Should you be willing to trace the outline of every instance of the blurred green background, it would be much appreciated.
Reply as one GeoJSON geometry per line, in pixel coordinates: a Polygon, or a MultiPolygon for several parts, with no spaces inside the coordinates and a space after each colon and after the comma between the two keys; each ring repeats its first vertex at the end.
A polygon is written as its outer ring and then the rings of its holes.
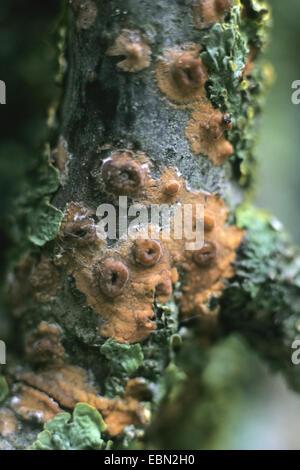
{"type": "Polygon", "coordinates": [[[276,80],[268,95],[266,107],[261,126],[261,137],[257,152],[259,164],[259,169],[257,189],[257,204],[261,207],[266,208],[275,215],[283,222],[295,243],[300,244],[300,213],[299,209],[300,195],[300,186],[299,182],[300,170],[300,134],[299,130],[300,122],[300,105],[294,105],[291,101],[292,90],[291,85],[293,81],[300,79],[300,56],[299,52],[300,40],[300,0],[289,0],[285,1],[271,0],[274,22],[272,40],[267,51],[267,57],[275,69],[276,80]]]}
{"type": "MultiPolygon", "coordinates": [[[[29,176],[37,160],[43,141],[47,135],[45,123],[47,115],[47,109],[58,90],[54,80],[56,69],[56,53],[54,45],[57,40],[57,20],[61,4],[60,0],[45,2],[37,0],[12,0],[0,3],[0,79],[7,83],[7,105],[0,108],[0,267],[4,267],[5,257],[11,243],[4,226],[11,211],[13,197],[19,192],[25,178],[29,176]]],[[[259,166],[256,202],[261,207],[268,209],[284,223],[294,242],[300,245],[300,213],[297,208],[300,197],[300,185],[298,181],[300,170],[299,142],[300,106],[291,104],[292,82],[300,78],[300,58],[298,45],[300,41],[300,0],[273,0],[274,26],[273,39],[268,49],[267,57],[273,64],[276,74],[276,81],[268,96],[266,110],[261,123],[261,136],[257,151],[259,166]]],[[[246,384],[252,383],[251,387],[244,384],[231,400],[225,382],[219,386],[219,392],[224,399],[224,413],[221,413],[219,429],[214,438],[207,446],[211,448],[258,449],[300,448],[299,428],[300,418],[300,397],[289,391],[280,376],[271,374],[255,355],[241,340],[237,339],[240,344],[238,348],[240,361],[237,370],[241,370],[241,375],[247,374],[246,384]]],[[[8,329],[8,317],[5,304],[0,302],[0,337],[5,340],[8,329]]],[[[0,282],[4,285],[3,273],[0,282]]]]}

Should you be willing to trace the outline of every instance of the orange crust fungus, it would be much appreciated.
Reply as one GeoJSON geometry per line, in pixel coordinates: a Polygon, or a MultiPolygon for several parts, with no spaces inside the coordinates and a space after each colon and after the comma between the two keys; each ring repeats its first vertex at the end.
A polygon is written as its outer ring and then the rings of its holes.
{"type": "Polygon", "coordinates": [[[201,58],[194,55],[189,52],[185,52],[176,58],[172,65],[171,72],[173,79],[176,83],[179,88],[188,89],[198,89],[203,86],[206,80],[206,76],[201,58]]]}
{"type": "Polygon", "coordinates": [[[45,423],[54,417],[58,413],[63,411],[54,400],[45,393],[39,391],[34,388],[21,384],[15,384],[13,392],[13,397],[11,401],[11,406],[14,411],[24,419],[27,420],[35,419],[38,423],[45,423]]]}
{"type": "Polygon", "coordinates": [[[119,397],[111,399],[100,397],[98,388],[91,384],[91,379],[82,368],[75,366],[67,365],[60,368],[51,368],[45,369],[36,373],[32,371],[15,371],[14,375],[17,380],[23,382],[15,385],[16,391],[12,400],[12,408],[26,420],[34,418],[41,422],[45,422],[52,418],[58,413],[62,411],[59,406],[68,409],[73,409],[78,402],[84,402],[94,407],[101,412],[107,426],[107,431],[111,436],[115,436],[121,433],[125,426],[131,425],[140,426],[146,424],[146,411],[143,403],[138,401],[137,394],[140,388],[138,378],[128,382],[123,399],[119,397]]]}
{"type": "Polygon", "coordinates": [[[201,28],[206,28],[213,24],[213,23],[220,22],[224,16],[231,7],[233,3],[233,0],[194,0],[192,5],[194,17],[195,22],[197,27],[201,28]]]}
{"type": "Polygon", "coordinates": [[[233,152],[233,147],[230,142],[225,139],[224,134],[225,130],[231,129],[233,124],[226,122],[226,114],[224,115],[218,110],[214,109],[209,102],[200,105],[192,112],[190,120],[185,130],[185,134],[190,143],[192,151],[196,154],[203,153],[208,155],[214,165],[222,165],[233,152]]]}
{"type": "Polygon", "coordinates": [[[54,365],[63,365],[65,358],[65,351],[61,343],[61,332],[58,326],[43,321],[39,325],[27,338],[25,350],[26,355],[29,361],[34,364],[41,365],[51,364],[54,365]]]}
{"type": "MultiPolygon", "coordinates": [[[[109,248],[105,240],[97,237],[93,244],[80,246],[77,250],[68,250],[68,240],[58,246],[57,255],[60,263],[65,265],[69,274],[74,277],[77,289],[85,294],[88,303],[99,316],[99,332],[101,336],[113,338],[117,342],[135,343],[147,338],[155,328],[153,302],[165,303],[172,295],[173,285],[178,279],[178,272],[182,273],[183,291],[180,301],[182,313],[186,316],[196,314],[210,315],[218,313],[209,311],[210,298],[220,296],[224,287],[224,279],[231,277],[235,273],[232,266],[236,251],[244,233],[235,227],[226,226],[228,211],[223,200],[216,195],[200,191],[189,191],[182,177],[173,169],[164,169],[160,179],[153,180],[148,172],[144,154],[135,155],[135,161],[144,171],[144,189],[136,195],[135,202],[146,206],[166,204],[172,207],[183,207],[189,204],[194,208],[199,204],[204,205],[204,246],[197,253],[186,249],[187,240],[185,235],[180,239],[174,238],[173,229],[169,238],[165,239],[154,224],[148,226],[148,237],[140,236],[136,238],[134,233],[129,233],[127,238],[119,239],[118,243],[109,248]],[[169,183],[175,190],[169,191],[169,183]]],[[[62,226],[62,235],[67,226],[76,218],[83,221],[90,211],[79,204],[68,204],[62,226]]]]}
{"type": "MultiPolygon", "coordinates": [[[[95,210],[80,203],[69,203],[66,208],[52,263],[46,257],[35,260],[57,271],[62,265],[74,279],[78,290],[86,296],[87,303],[99,316],[99,334],[121,343],[135,343],[147,338],[155,327],[153,302],[166,303],[173,293],[173,285],[180,279],[182,292],[178,298],[181,314],[185,318],[198,316],[200,321],[217,317],[218,309],[210,306],[211,299],[221,296],[225,285],[225,280],[234,274],[233,264],[236,250],[242,240],[243,232],[236,227],[226,225],[228,210],[223,200],[215,194],[189,190],[182,176],[174,169],[164,169],[160,178],[155,180],[150,177],[149,165],[144,154],[130,152],[130,158],[143,173],[143,187],[135,196],[135,202],[143,204],[150,209],[153,204],[164,204],[181,209],[189,204],[196,213],[196,205],[204,205],[204,246],[197,251],[186,250],[186,243],[191,241],[184,233],[181,238],[175,237],[172,230],[169,238],[153,236],[158,227],[150,225],[149,239],[144,236],[137,239],[131,232],[127,239],[120,239],[111,246],[105,241],[96,235],[96,221],[95,210]]],[[[102,397],[91,376],[78,366],[65,364],[66,359],[59,327],[42,321],[35,330],[27,336],[26,355],[38,370],[16,370],[9,373],[16,379],[11,406],[16,413],[26,420],[36,419],[40,422],[47,421],[63,409],[73,409],[78,402],[85,402],[100,411],[107,425],[107,431],[112,436],[119,435],[126,425],[142,426],[147,422],[148,412],[144,403],[145,387],[140,378],[127,382],[124,396],[111,399],[102,397]]],[[[32,273],[32,261],[23,262],[23,276],[32,273]]],[[[113,151],[122,160],[124,151],[113,151]]],[[[217,124],[214,133],[218,134],[218,126],[223,124],[216,118],[217,124]]],[[[192,220],[195,227],[197,221],[195,216],[192,220]]],[[[40,287],[36,282],[35,286],[39,291],[40,287]]]]}
{"type": "MultiPolygon", "coordinates": [[[[159,264],[154,268],[157,272],[153,278],[152,272],[141,278],[141,266],[136,264],[133,254],[133,241],[120,242],[118,247],[110,249],[102,238],[97,238],[96,243],[71,252],[65,245],[57,247],[56,256],[61,264],[65,264],[69,273],[75,278],[77,289],[85,294],[89,305],[100,315],[100,334],[105,337],[110,337],[120,342],[138,342],[147,337],[156,326],[151,319],[154,315],[152,308],[154,298],[155,286],[160,280],[160,272],[165,263],[159,264]]],[[[68,206],[62,227],[81,214],[85,213],[86,209],[75,204],[68,206]]]]}
{"type": "Polygon", "coordinates": [[[118,296],[122,293],[126,286],[129,279],[129,270],[123,263],[112,258],[107,258],[104,262],[97,266],[97,270],[96,274],[98,278],[99,282],[99,286],[101,290],[106,296],[110,297],[114,297],[118,296]]]}
{"type": "Polygon", "coordinates": [[[227,112],[224,116],[220,111],[215,109],[206,95],[205,84],[208,78],[207,72],[199,54],[201,47],[190,44],[184,48],[184,51],[177,48],[165,50],[164,57],[160,58],[156,65],[156,76],[158,85],[161,91],[172,101],[174,106],[191,110],[191,116],[185,130],[185,135],[190,145],[192,152],[197,155],[201,153],[208,156],[214,165],[222,165],[233,152],[233,147],[226,138],[225,131],[230,130],[232,126],[230,117],[227,112]]]}
{"type": "Polygon", "coordinates": [[[134,253],[135,261],[139,264],[146,266],[152,266],[158,263],[162,255],[162,249],[160,244],[158,241],[149,239],[140,239],[135,242],[134,253]]]}
{"type": "Polygon", "coordinates": [[[150,66],[150,60],[151,50],[145,38],[139,33],[141,32],[124,29],[113,45],[107,50],[107,55],[112,56],[124,56],[127,58],[117,63],[117,67],[126,72],[138,72],[150,66]]]}

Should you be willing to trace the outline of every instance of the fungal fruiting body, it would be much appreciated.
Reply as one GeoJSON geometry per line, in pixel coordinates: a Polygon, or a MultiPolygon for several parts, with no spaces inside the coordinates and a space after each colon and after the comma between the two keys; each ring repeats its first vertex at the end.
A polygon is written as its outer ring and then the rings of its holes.
{"type": "Polygon", "coordinates": [[[156,264],[160,259],[162,255],[162,249],[160,244],[158,241],[149,239],[140,239],[135,242],[134,253],[135,261],[140,264],[144,266],[152,266],[156,264]]]}
{"type": "Polygon", "coordinates": [[[57,368],[47,368],[37,371],[30,370],[24,371],[16,370],[12,372],[16,381],[14,388],[12,401],[14,411],[26,421],[36,417],[39,422],[46,422],[62,411],[61,407],[69,409],[73,409],[78,402],[87,403],[100,411],[104,418],[107,426],[107,432],[112,436],[120,435],[125,426],[131,425],[140,426],[146,423],[146,415],[144,405],[134,397],[137,384],[129,381],[123,398],[118,397],[111,399],[100,396],[98,387],[94,386],[90,377],[82,368],[69,365],[57,368]]]}
{"type": "MultiPolygon", "coordinates": [[[[80,228],[94,227],[93,210],[81,204],[68,204],[57,243],[53,265],[58,269],[63,266],[75,280],[77,289],[85,294],[86,302],[99,316],[99,336],[112,338],[121,343],[135,343],[147,338],[155,328],[153,305],[155,301],[162,304],[168,301],[173,293],[173,286],[181,276],[182,294],[178,301],[183,317],[198,316],[200,322],[203,317],[215,318],[218,308],[210,309],[210,297],[217,298],[223,292],[225,279],[234,274],[233,263],[236,249],[244,233],[235,227],[226,226],[228,211],[223,200],[214,194],[188,190],[182,177],[173,169],[165,169],[160,179],[153,180],[143,164],[144,170],[143,192],[137,193],[136,200],[149,205],[170,198],[177,206],[203,204],[205,208],[204,225],[204,246],[196,251],[185,251],[185,238],[178,240],[172,237],[166,240],[148,238],[119,240],[114,248],[107,245],[105,240],[93,236],[90,244],[80,243],[70,233],[86,239],[86,231],[80,232],[80,228]],[[166,191],[166,182],[171,182],[172,191],[166,191]]],[[[138,377],[126,382],[123,396],[111,398],[101,396],[99,388],[95,386],[93,377],[78,366],[70,365],[61,340],[61,329],[54,324],[42,322],[27,336],[26,351],[28,360],[32,367],[24,370],[17,368],[9,371],[15,382],[12,391],[12,408],[18,417],[26,421],[34,419],[41,424],[47,422],[66,408],[73,409],[78,402],[84,402],[98,410],[104,418],[109,436],[120,436],[126,426],[145,427],[148,417],[138,377]]],[[[6,433],[14,423],[8,415],[6,433]]],[[[141,160],[136,162],[141,166],[141,160]]]]}
{"type": "Polygon", "coordinates": [[[97,267],[97,274],[99,278],[99,286],[102,292],[109,297],[115,297],[120,295],[124,290],[129,279],[129,271],[125,264],[120,261],[116,260],[112,258],[108,258],[102,263],[97,267]]]}
{"type": "Polygon", "coordinates": [[[226,137],[226,131],[232,130],[232,122],[229,113],[222,114],[221,111],[215,109],[206,95],[205,84],[208,78],[207,71],[199,54],[202,47],[190,44],[186,46],[187,51],[183,52],[177,48],[165,50],[164,56],[159,59],[156,65],[156,76],[158,85],[161,91],[170,99],[172,104],[177,107],[182,106],[190,112],[190,118],[185,130],[185,135],[190,145],[191,150],[195,155],[203,154],[209,157],[209,158],[214,165],[222,165],[234,151],[233,147],[226,137]]]}
{"type": "Polygon", "coordinates": [[[180,189],[181,186],[179,181],[174,180],[172,180],[165,183],[164,190],[165,194],[172,196],[176,195],[180,189]]]}
{"type": "Polygon", "coordinates": [[[112,154],[103,164],[101,177],[102,177],[108,191],[112,190],[117,194],[122,194],[126,195],[136,192],[144,186],[144,174],[140,164],[133,159],[132,155],[129,151],[125,152],[120,151],[112,154]]]}
{"type": "Polygon", "coordinates": [[[195,89],[199,88],[204,85],[206,79],[206,75],[204,71],[204,67],[202,61],[200,57],[196,57],[193,53],[189,52],[185,52],[177,57],[173,63],[171,69],[171,73],[176,84],[180,87],[195,89]]]}
{"type": "Polygon", "coordinates": [[[124,29],[113,45],[106,51],[109,56],[125,56],[126,58],[118,63],[117,64],[118,68],[126,72],[138,72],[150,66],[150,62],[151,50],[146,40],[139,31],[133,31],[126,29],[124,29]]]}
{"type": "Polygon", "coordinates": [[[208,121],[201,123],[201,127],[205,129],[209,135],[211,139],[218,140],[223,134],[225,130],[232,130],[232,124],[231,119],[229,114],[227,113],[223,115],[221,112],[216,110],[209,117],[208,121]]]}
{"type": "Polygon", "coordinates": [[[217,251],[215,243],[211,242],[204,242],[204,244],[202,248],[198,250],[196,250],[193,254],[193,258],[196,264],[200,266],[205,266],[209,265],[215,260],[217,255],[217,251]]]}
{"type": "MultiPolygon", "coordinates": [[[[153,302],[165,303],[173,294],[173,285],[181,274],[185,290],[181,298],[182,309],[186,315],[196,310],[200,314],[206,314],[211,296],[217,297],[222,293],[224,279],[233,275],[232,263],[235,256],[235,250],[241,240],[242,232],[235,228],[226,226],[227,209],[223,200],[216,195],[198,191],[189,191],[182,177],[173,169],[165,169],[160,179],[152,179],[147,168],[147,161],[144,155],[131,153],[128,161],[128,152],[111,150],[112,156],[108,157],[102,168],[109,162],[113,162],[113,168],[111,172],[107,169],[106,175],[112,182],[121,167],[122,174],[125,167],[138,168],[137,174],[142,173],[143,177],[118,179],[118,183],[122,181],[129,195],[134,195],[134,202],[148,207],[168,202],[180,208],[189,203],[195,210],[196,204],[204,204],[204,233],[205,243],[202,249],[195,253],[186,249],[187,238],[176,239],[172,230],[169,238],[163,239],[158,229],[158,237],[135,237],[134,233],[129,232],[127,238],[121,238],[112,247],[104,240],[99,238],[87,248],[83,244],[74,252],[68,249],[69,240],[65,239],[63,246],[57,246],[61,262],[75,279],[77,289],[85,294],[87,302],[99,316],[99,331],[101,336],[112,338],[119,342],[135,343],[147,338],[155,328],[153,302]],[[143,180],[142,191],[138,191],[139,186],[134,184],[143,180]],[[135,191],[131,192],[134,185],[135,191]]],[[[68,205],[62,226],[62,233],[74,219],[82,219],[82,215],[91,211],[78,205],[68,205]]],[[[148,233],[157,234],[157,227],[150,224],[148,233]]]]}
{"type": "Polygon", "coordinates": [[[215,23],[220,21],[233,5],[233,0],[195,0],[192,5],[193,5],[193,11],[194,15],[195,23],[200,29],[205,28],[215,23]]]}
{"type": "MultiPolygon", "coordinates": [[[[194,209],[198,203],[204,205],[204,245],[196,251],[186,250],[186,237],[176,240],[172,234],[169,239],[137,238],[120,239],[111,247],[105,240],[92,236],[90,244],[78,242],[77,237],[86,239],[86,231],[95,230],[94,210],[78,203],[67,204],[53,259],[53,267],[58,270],[62,268],[75,280],[76,287],[85,297],[85,301],[99,317],[99,335],[103,338],[110,338],[121,344],[136,343],[147,338],[156,327],[153,307],[155,302],[163,305],[172,297],[174,284],[180,279],[183,294],[177,300],[183,318],[198,317],[200,323],[207,318],[216,318],[218,307],[210,305],[211,298],[217,299],[223,292],[225,280],[234,274],[233,262],[235,258],[235,252],[243,237],[243,232],[237,228],[226,224],[228,210],[223,200],[215,194],[187,189],[184,179],[173,169],[165,169],[159,179],[152,179],[146,167],[145,155],[131,153],[131,157],[143,170],[143,191],[136,193],[135,200],[148,206],[169,200],[177,206],[191,205],[194,209]],[[165,191],[169,181],[172,190],[165,191]]],[[[12,368],[10,372],[15,382],[12,392],[12,407],[15,413],[24,420],[36,419],[40,423],[46,422],[65,408],[72,409],[79,402],[87,403],[101,412],[107,426],[107,432],[112,436],[120,435],[127,425],[144,426],[147,421],[147,410],[141,396],[141,384],[138,377],[126,382],[123,396],[111,398],[101,396],[100,391],[94,384],[94,379],[80,367],[68,363],[69,359],[61,342],[61,330],[57,325],[43,321],[26,337],[26,354],[31,367],[24,370],[12,368]]],[[[123,152],[111,151],[123,160],[123,152]]]]}

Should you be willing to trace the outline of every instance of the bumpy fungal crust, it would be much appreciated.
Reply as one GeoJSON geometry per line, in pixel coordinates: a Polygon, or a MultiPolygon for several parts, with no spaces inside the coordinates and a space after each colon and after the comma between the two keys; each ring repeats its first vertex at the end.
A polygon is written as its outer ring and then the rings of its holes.
{"type": "Polygon", "coordinates": [[[206,68],[201,59],[199,54],[202,47],[194,44],[187,44],[181,48],[177,47],[163,50],[163,56],[159,58],[156,64],[156,78],[160,89],[165,94],[174,102],[180,104],[185,104],[201,100],[205,97],[205,83],[208,78],[206,68]]]}
{"type": "Polygon", "coordinates": [[[151,50],[146,40],[139,31],[135,31],[124,29],[113,45],[106,51],[109,56],[124,56],[127,58],[117,63],[117,67],[126,72],[138,72],[150,66],[150,62],[151,50]]]}
{"type": "Polygon", "coordinates": [[[232,144],[225,138],[224,132],[232,127],[225,123],[225,116],[219,111],[213,108],[210,102],[203,103],[205,104],[201,104],[193,111],[189,122],[185,130],[185,134],[190,143],[192,151],[196,154],[202,153],[209,156],[210,159],[214,165],[221,165],[226,162],[228,158],[234,151],[232,144]],[[218,123],[216,126],[216,120],[218,123]]]}
{"type": "MultiPolygon", "coordinates": [[[[197,315],[200,319],[215,318],[218,310],[210,307],[211,297],[220,297],[224,288],[224,281],[235,273],[232,264],[235,258],[235,251],[243,236],[243,231],[226,225],[228,211],[223,200],[216,195],[188,189],[184,180],[175,169],[165,169],[159,179],[152,179],[149,170],[150,164],[143,154],[132,154],[135,160],[143,170],[144,182],[142,190],[135,195],[135,201],[146,205],[167,203],[178,206],[203,204],[205,208],[204,226],[205,242],[204,252],[196,254],[185,249],[186,237],[180,240],[174,239],[172,230],[170,239],[136,240],[131,234],[127,240],[119,240],[112,248],[106,241],[94,236],[90,238],[91,243],[80,243],[69,234],[75,233],[69,228],[89,227],[94,234],[95,226],[95,209],[86,207],[82,204],[68,204],[55,249],[54,263],[57,269],[64,267],[75,280],[76,288],[86,296],[87,303],[99,316],[99,332],[101,336],[111,338],[120,343],[135,343],[148,337],[155,328],[153,304],[155,300],[163,305],[173,294],[173,285],[180,279],[182,283],[182,295],[178,300],[182,315],[186,318],[197,315]],[[107,295],[99,281],[99,269],[104,266],[110,269],[112,264],[125,269],[126,287],[116,296],[107,295]],[[173,191],[166,190],[170,181],[173,191]],[[207,251],[207,247],[216,247],[216,250],[207,251]]],[[[148,416],[143,402],[148,392],[144,382],[136,378],[126,384],[124,396],[111,399],[102,396],[84,370],[76,366],[63,364],[65,357],[61,344],[60,331],[53,325],[42,322],[28,338],[26,350],[31,362],[36,363],[34,355],[38,354],[38,370],[17,370],[11,373],[16,382],[12,408],[24,419],[48,420],[62,409],[73,409],[78,401],[87,403],[101,412],[107,425],[107,431],[112,436],[117,436],[129,425],[144,426],[148,416]]],[[[85,240],[86,233],[77,233],[81,237],[85,240]]]]}
{"type": "Polygon", "coordinates": [[[158,241],[149,239],[140,239],[135,242],[134,253],[135,261],[140,264],[144,266],[152,266],[158,263],[162,255],[162,249],[161,245],[158,241]]]}
{"type": "Polygon", "coordinates": [[[202,248],[198,250],[196,250],[193,254],[193,259],[196,264],[201,267],[204,266],[212,265],[212,263],[216,260],[217,256],[217,248],[215,243],[213,242],[205,242],[202,248]]]}
{"type": "Polygon", "coordinates": [[[177,194],[181,187],[180,182],[179,182],[175,180],[170,180],[172,181],[167,181],[164,187],[164,190],[165,194],[169,196],[173,196],[177,194]]]}
{"type": "Polygon", "coordinates": [[[96,387],[92,385],[90,379],[82,368],[75,366],[68,365],[61,368],[51,368],[42,370],[37,373],[33,371],[15,371],[15,377],[17,380],[27,384],[28,386],[21,385],[22,394],[26,392],[24,402],[17,400],[14,406],[15,410],[22,415],[24,419],[31,419],[36,411],[41,411],[41,407],[45,404],[45,408],[44,412],[54,412],[50,419],[57,413],[62,411],[58,409],[55,414],[55,408],[50,409],[49,406],[55,400],[61,407],[69,409],[73,409],[78,402],[86,403],[100,411],[107,425],[107,431],[111,436],[115,436],[121,433],[125,426],[131,425],[140,426],[145,424],[146,420],[144,405],[131,395],[134,391],[136,387],[130,387],[123,399],[118,397],[110,399],[99,396],[99,391],[96,387]],[[24,406],[24,410],[20,410],[20,406],[24,406]]]}
{"type": "Polygon", "coordinates": [[[71,222],[65,223],[63,231],[63,236],[64,240],[68,242],[74,246],[88,246],[94,243],[96,239],[96,232],[95,227],[92,220],[88,218],[84,218],[83,220],[75,220],[71,222]]]}
{"type": "Polygon", "coordinates": [[[103,262],[99,264],[96,269],[96,275],[98,278],[99,286],[102,292],[107,296],[112,298],[118,296],[122,293],[126,286],[129,279],[129,271],[125,264],[117,260],[112,258],[108,258],[103,262]]]}
{"type": "Polygon", "coordinates": [[[45,423],[54,417],[58,413],[62,411],[56,402],[46,394],[35,389],[22,384],[16,384],[13,391],[13,395],[11,401],[11,406],[14,412],[26,420],[34,420],[40,423],[45,423]]]}
{"type": "MultiPolygon", "coordinates": [[[[232,264],[235,257],[235,251],[242,239],[243,232],[235,227],[226,227],[228,211],[223,200],[216,195],[200,191],[189,191],[182,177],[173,169],[165,169],[160,179],[153,180],[141,159],[140,163],[145,170],[145,181],[143,190],[134,200],[145,205],[166,203],[183,207],[186,204],[191,204],[195,211],[196,204],[203,204],[205,208],[204,221],[205,247],[217,247],[213,253],[202,253],[202,263],[200,253],[196,264],[192,251],[185,250],[186,237],[181,240],[174,239],[173,229],[168,240],[151,238],[151,232],[158,228],[151,225],[149,230],[150,240],[143,238],[136,240],[131,233],[128,239],[119,241],[115,246],[109,247],[104,240],[98,239],[95,244],[87,248],[83,247],[71,253],[63,249],[60,255],[60,262],[66,265],[68,271],[75,279],[77,289],[86,295],[88,304],[99,314],[99,331],[101,336],[111,338],[120,343],[128,342],[133,343],[143,340],[155,329],[153,305],[155,299],[160,303],[165,303],[172,295],[173,285],[178,279],[178,272],[182,273],[184,292],[180,300],[182,312],[187,316],[196,312],[203,315],[212,314],[209,308],[210,298],[220,296],[224,287],[224,280],[234,274],[232,264]],[[122,269],[123,274],[119,278],[122,286],[116,281],[117,292],[109,288],[107,292],[103,284],[106,276],[101,280],[101,270],[110,269],[110,264],[122,269]],[[169,180],[179,190],[172,195],[166,194],[165,187],[169,180]]],[[[78,215],[78,211],[83,213],[87,210],[76,205],[68,205],[63,226],[78,215]]]]}
{"type": "Polygon", "coordinates": [[[162,304],[166,303],[170,298],[173,292],[173,287],[172,285],[174,282],[170,276],[168,271],[167,270],[162,273],[162,277],[158,284],[156,285],[155,290],[155,296],[158,302],[162,304]]]}
{"type": "Polygon", "coordinates": [[[179,88],[192,89],[198,89],[203,86],[206,80],[206,76],[201,58],[196,56],[190,52],[185,52],[177,57],[172,65],[171,73],[174,81],[179,88]]]}
{"type": "Polygon", "coordinates": [[[209,305],[211,297],[220,297],[224,288],[225,279],[232,277],[234,273],[233,263],[235,258],[236,250],[240,244],[244,235],[243,231],[234,226],[227,226],[226,222],[229,212],[222,198],[214,194],[210,194],[203,191],[189,191],[182,177],[178,175],[174,169],[167,169],[163,172],[161,180],[155,182],[150,188],[147,200],[152,203],[161,202],[156,199],[162,195],[158,189],[164,187],[162,181],[177,180],[181,189],[172,200],[172,204],[192,204],[194,213],[197,204],[202,204],[204,208],[204,241],[217,247],[216,258],[212,263],[200,267],[193,260],[193,251],[185,250],[186,238],[178,240],[171,237],[169,241],[161,242],[165,253],[168,253],[169,263],[169,269],[173,270],[173,274],[178,271],[182,272],[183,293],[180,299],[181,312],[186,316],[197,314],[201,316],[215,315],[219,309],[210,310],[209,305]]]}
{"type": "Polygon", "coordinates": [[[61,343],[61,331],[58,326],[45,322],[41,322],[37,328],[32,333],[28,335],[25,348],[25,352],[28,359],[31,363],[41,365],[49,364],[56,365],[62,365],[65,360],[65,351],[61,343]]]}
{"type": "Polygon", "coordinates": [[[185,47],[183,52],[177,48],[166,50],[164,52],[164,57],[160,58],[156,65],[156,76],[158,85],[162,92],[166,94],[170,100],[178,105],[184,105],[186,109],[191,110],[191,116],[185,131],[185,135],[190,144],[191,149],[196,155],[201,154],[207,155],[214,165],[222,165],[233,152],[233,148],[226,138],[225,131],[232,129],[232,123],[228,114],[223,114],[212,106],[206,95],[205,84],[208,78],[206,69],[199,55],[202,47],[190,44],[185,47]]]}
{"type": "Polygon", "coordinates": [[[119,194],[123,194],[125,195],[135,193],[143,187],[145,178],[144,172],[139,163],[134,160],[133,156],[133,152],[125,151],[111,153],[113,154],[103,163],[101,176],[108,190],[109,191],[113,190],[114,193],[119,194]]]}
{"type": "MultiPolygon", "coordinates": [[[[72,219],[64,219],[62,223],[59,235],[59,240],[63,243],[65,250],[73,251],[79,248],[87,249],[91,246],[96,243],[97,239],[95,222],[91,216],[92,211],[79,204],[72,205],[74,214],[72,219]]],[[[56,259],[56,264],[59,264],[59,258],[56,259]]],[[[68,212],[68,205],[67,210],[68,212]]]]}
{"type": "Polygon", "coordinates": [[[78,30],[82,29],[85,30],[90,28],[94,23],[96,19],[98,12],[98,8],[93,0],[73,0],[72,7],[74,12],[77,17],[76,24],[78,30]]]}
{"type": "Polygon", "coordinates": [[[235,259],[237,249],[243,238],[244,232],[234,226],[227,226],[226,223],[229,211],[223,200],[216,195],[210,195],[204,198],[205,204],[205,211],[214,215],[214,226],[210,225],[210,230],[204,231],[204,239],[205,243],[204,247],[210,246],[209,255],[202,257],[195,255],[195,252],[185,252],[185,259],[181,266],[184,271],[183,282],[183,293],[180,304],[183,315],[188,317],[195,315],[211,317],[218,313],[218,308],[210,308],[210,302],[212,298],[217,298],[221,296],[225,286],[225,280],[233,276],[234,272],[233,263],[235,259]],[[200,259],[204,261],[199,263],[200,259]]]}
{"type": "Polygon", "coordinates": [[[17,431],[18,427],[18,422],[13,411],[6,407],[4,407],[0,409],[0,434],[4,437],[8,437],[12,435],[17,431]]]}
{"type": "Polygon", "coordinates": [[[202,29],[207,27],[211,25],[216,22],[220,21],[231,7],[233,3],[233,0],[193,0],[193,10],[195,22],[198,27],[202,29]]]}
{"type": "MultiPolygon", "coordinates": [[[[165,281],[166,277],[172,278],[172,273],[169,269],[169,265],[167,255],[162,257],[156,265],[147,269],[148,272],[141,277],[144,268],[134,260],[133,251],[135,240],[131,238],[127,241],[120,243],[117,247],[112,249],[106,246],[106,242],[98,238],[95,245],[84,247],[73,252],[69,251],[58,245],[56,256],[60,264],[65,264],[69,273],[75,278],[77,289],[86,295],[88,304],[93,307],[94,311],[100,315],[99,331],[102,336],[112,338],[119,342],[138,342],[145,338],[156,328],[152,319],[154,315],[152,307],[154,300],[156,286],[165,281]],[[129,277],[127,287],[119,292],[117,297],[107,295],[99,285],[99,269],[104,261],[109,258],[123,264],[128,269],[129,277]]],[[[87,210],[76,205],[68,205],[63,226],[87,210]]]]}

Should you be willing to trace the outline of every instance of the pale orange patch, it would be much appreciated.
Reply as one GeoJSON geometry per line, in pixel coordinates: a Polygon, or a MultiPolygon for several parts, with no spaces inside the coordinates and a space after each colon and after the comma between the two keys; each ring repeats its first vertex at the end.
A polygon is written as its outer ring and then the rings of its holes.
{"type": "Polygon", "coordinates": [[[192,44],[189,44],[181,50],[179,48],[169,49],[164,51],[164,56],[157,61],[156,68],[156,76],[158,85],[161,91],[173,102],[173,106],[183,109],[187,109],[191,111],[191,116],[185,131],[185,135],[190,145],[191,151],[196,155],[202,154],[207,155],[213,164],[217,166],[225,163],[234,150],[232,146],[225,136],[225,133],[217,140],[211,137],[210,133],[205,129],[209,120],[217,111],[206,96],[205,83],[208,78],[207,71],[202,63],[202,73],[205,78],[199,87],[195,87],[184,86],[184,82],[180,85],[174,78],[174,68],[183,55],[189,54],[192,61],[200,57],[201,46],[197,46],[192,44]]]}

